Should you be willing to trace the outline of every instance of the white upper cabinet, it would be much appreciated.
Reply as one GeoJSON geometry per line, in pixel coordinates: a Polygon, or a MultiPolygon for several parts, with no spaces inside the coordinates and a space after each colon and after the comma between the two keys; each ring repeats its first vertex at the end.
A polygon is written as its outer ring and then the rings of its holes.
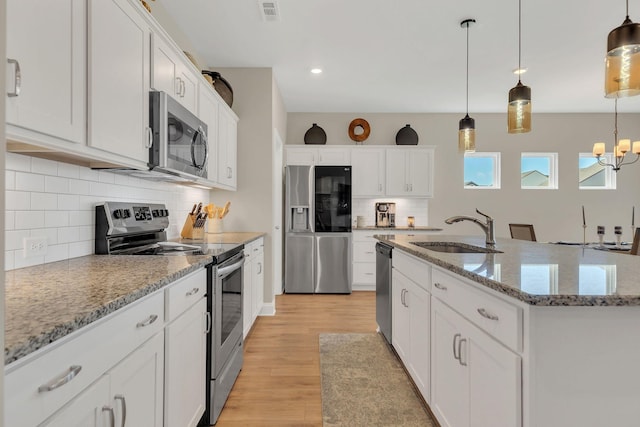
{"type": "MultiPolygon", "coordinates": [[[[86,88],[86,33],[85,28],[86,2],[81,0],[50,1],[22,0],[7,0],[7,53],[6,118],[7,124],[34,131],[44,135],[82,144],[86,141],[86,114],[85,110],[86,88]]],[[[6,132],[11,137],[15,130],[9,125],[6,132]]]]}
{"type": "Polygon", "coordinates": [[[347,166],[351,164],[350,147],[346,146],[319,147],[313,146],[292,146],[286,147],[285,162],[288,165],[324,165],[347,166]]]}
{"type": "Polygon", "coordinates": [[[151,85],[154,90],[166,92],[189,110],[195,114],[197,113],[197,102],[198,78],[192,70],[186,63],[187,59],[159,34],[155,32],[152,36],[152,62],[151,85]]]}
{"type": "Polygon", "coordinates": [[[238,120],[234,113],[224,106],[219,107],[218,134],[218,177],[217,181],[221,188],[233,190],[237,189],[237,126],[238,120]]]}
{"type": "Polygon", "coordinates": [[[353,189],[352,193],[353,197],[364,197],[369,196],[376,197],[385,195],[385,154],[383,149],[373,149],[355,148],[351,150],[352,177],[353,189]]]}
{"type": "Polygon", "coordinates": [[[88,28],[89,32],[89,95],[89,136],[88,141],[90,146],[146,163],[148,161],[149,121],[150,27],[128,0],[89,0],[88,28]]]}
{"type": "Polygon", "coordinates": [[[208,181],[215,182],[218,175],[218,133],[219,101],[214,95],[212,90],[203,84],[199,85],[198,108],[198,116],[207,126],[208,156],[208,167],[207,171],[208,181]]]}
{"type": "Polygon", "coordinates": [[[386,177],[387,181],[386,196],[414,197],[433,197],[433,149],[429,148],[417,148],[411,149],[395,148],[386,150],[386,177]]]}

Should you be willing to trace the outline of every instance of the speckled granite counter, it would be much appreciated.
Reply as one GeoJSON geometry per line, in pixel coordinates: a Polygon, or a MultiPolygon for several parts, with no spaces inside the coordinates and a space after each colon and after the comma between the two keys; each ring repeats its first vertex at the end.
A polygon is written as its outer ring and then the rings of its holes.
{"type": "Polygon", "coordinates": [[[631,255],[597,250],[580,246],[567,246],[508,239],[497,239],[496,249],[501,253],[445,253],[424,249],[410,243],[415,241],[456,242],[485,247],[484,236],[449,236],[424,234],[419,236],[393,235],[375,235],[378,239],[417,257],[526,303],[539,306],[640,306],[640,257],[631,255]]]}
{"type": "Polygon", "coordinates": [[[209,256],[98,256],[94,255],[5,272],[5,365],[10,363],[102,317],[204,266],[212,260],[209,256]]]}
{"type": "Polygon", "coordinates": [[[351,230],[356,231],[368,231],[372,230],[379,231],[382,233],[387,233],[397,231],[428,231],[437,232],[442,231],[442,228],[432,227],[426,226],[406,227],[408,226],[385,227],[365,226],[363,227],[355,227],[351,230]]]}
{"type": "Polygon", "coordinates": [[[206,233],[204,239],[179,239],[175,241],[194,244],[205,243],[211,243],[216,244],[220,243],[225,244],[231,243],[244,244],[250,243],[250,242],[266,235],[266,233],[258,232],[226,232],[218,234],[206,233]]]}

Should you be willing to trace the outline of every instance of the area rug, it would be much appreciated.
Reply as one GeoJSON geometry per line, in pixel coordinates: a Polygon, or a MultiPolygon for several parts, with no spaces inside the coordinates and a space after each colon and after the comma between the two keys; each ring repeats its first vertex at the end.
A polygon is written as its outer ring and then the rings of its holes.
{"type": "Polygon", "coordinates": [[[327,427],[334,426],[424,426],[431,427],[436,425],[427,413],[401,365],[378,333],[369,334],[319,334],[323,425],[327,427]]]}

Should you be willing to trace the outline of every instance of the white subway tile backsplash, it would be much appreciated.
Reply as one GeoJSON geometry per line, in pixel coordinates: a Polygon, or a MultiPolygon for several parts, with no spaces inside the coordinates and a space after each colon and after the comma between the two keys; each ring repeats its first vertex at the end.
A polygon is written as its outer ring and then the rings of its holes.
{"type": "Polygon", "coordinates": [[[51,193],[69,193],[69,180],[68,178],[53,176],[47,176],[45,179],[45,191],[51,193]]]}
{"type": "Polygon", "coordinates": [[[14,191],[6,191],[5,196],[5,204],[6,210],[13,210],[11,211],[20,210],[29,210],[31,201],[30,192],[14,191]]]}
{"type": "Polygon", "coordinates": [[[8,170],[18,171],[31,172],[31,161],[32,157],[28,156],[21,155],[14,153],[7,152],[5,155],[5,168],[8,170]]]}
{"type": "Polygon", "coordinates": [[[48,247],[47,253],[44,258],[44,262],[46,263],[64,260],[69,258],[69,244],[60,244],[58,245],[53,245],[48,247]]]}
{"type": "Polygon", "coordinates": [[[5,170],[5,189],[8,190],[14,190],[15,188],[15,173],[16,172],[7,170],[6,172],[5,170]]]}
{"type": "Polygon", "coordinates": [[[58,209],[58,196],[55,194],[47,193],[31,192],[31,200],[30,205],[32,210],[54,210],[58,209]]]}
{"type": "Polygon", "coordinates": [[[60,195],[56,195],[57,199],[57,203],[58,209],[62,210],[73,211],[79,210],[80,208],[79,195],[58,194],[60,195]]]}
{"type": "Polygon", "coordinates": [[[31,172],[36,173],[47,175],[58,175],[58,162],[46,159],[43,159],[34,157],[31,161],[31,172]]]}
{"type": "Polygon", "coordinates": [[[43,175],[29,173],[23,172],[16,172],[15,183],[15,189],[22,191],[36,191],[41,192],[45,190],[45,176],[43,175]]]}
{"type": "Polygon", "coordinates": [[[40,228],[44,227],[45,223],[44,216],[45,218],[44,211],[15,211],[15,229],[29,229],[40,228]]]}
{"type": "Polygon", "coordinates": [[[29,237],[29,230],[20,230],[16,231],[7,231],[5,234],[5,250],[15,250],[20,249],[24,247],[24,238],[29,237]]]}
{"type": "Polygon", "coordinates": [[[69,225],[69,211],[45,211],[45,228],[58,227],[65,227],[69,225]]]}
{"type": "Polygon", "coordinates": [[[69,182],[69,193],[72,194],[81,195],[85,195],[89,194],[89,182],[87,181],[83,181],[74,179],[70,179],[69,182]]]}
{"type": "Polygon", "coordinates": [[[79,177],[79,171],[80,167],[76,165],[69,164],[63,163],[59,163],[58,166],[58,176],[62,177],[78,179],[79,177]]]}
{"type": "Polygon", "coordinates": [[[95,224],[95,206],[105,201],[136,201],[152,203],[164,203],[170,211],[170,225],[167,231],[168,238],[178,238],[186,213],[178,209],[198,202],[209,203],[209,190],[190,188],[163,182],[153,182],[105,171],[92,170],[88,168],[6,152],[5,198],[6,202],[5,219],[5,268],[8,270],[92,254],[94,250],[95,224]],[[43,237],[47,239],[48,248],[46,256],[25,258],[23,253],[24,237],[43,237]]]}
{"type": "Polygon", "coordinates": [[[5,213],[5,230],[13,230],[15,227],[15,212],[6,210],[5,213]]]}

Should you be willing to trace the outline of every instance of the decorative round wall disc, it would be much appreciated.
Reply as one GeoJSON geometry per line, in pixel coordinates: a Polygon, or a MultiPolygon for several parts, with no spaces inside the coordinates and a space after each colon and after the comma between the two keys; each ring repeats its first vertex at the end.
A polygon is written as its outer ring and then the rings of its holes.
{"type": "Polygon", "coordinates": [[[348,131],[349,136],[353,141],[358,142],[362,142],[366,140],[369,136],[371,131],[369,123],[365,119],[361,118],[356,118],[350,123],[348,131]]]}

